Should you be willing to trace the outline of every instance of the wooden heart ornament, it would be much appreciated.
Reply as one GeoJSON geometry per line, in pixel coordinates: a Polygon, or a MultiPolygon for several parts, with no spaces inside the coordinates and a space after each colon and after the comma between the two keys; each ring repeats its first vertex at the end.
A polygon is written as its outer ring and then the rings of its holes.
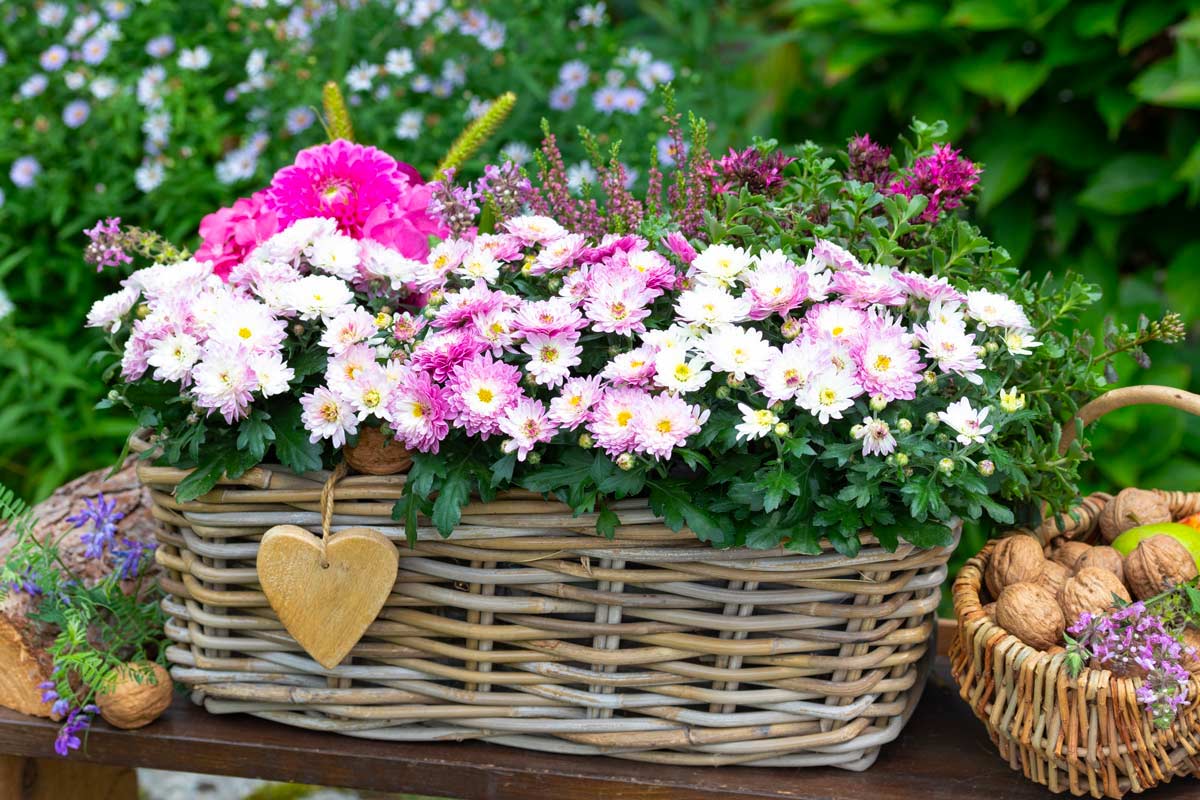
{"type": "Polygon", "coordinates": [[[259,581],[269,603],[293,638],[322,666],[331,669],[340,664],[377,616],[387,599],[397,578],[398,554],[396,547],[379,531],[361,527],[349,528],[330,535],[325,541],[323,553],[322,539],[295,525],[279,525],[268,530],[261,540],[256,563],[259,581]]]}

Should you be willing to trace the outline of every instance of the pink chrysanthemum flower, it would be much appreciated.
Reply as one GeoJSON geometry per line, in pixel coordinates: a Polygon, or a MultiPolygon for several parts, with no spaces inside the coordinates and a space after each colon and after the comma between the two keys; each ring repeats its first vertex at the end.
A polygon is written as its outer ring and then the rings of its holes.
{"type": "Polygon", "coordinates": [[[423,340],[413,351],[409,361],[415,369],[428,372],[439,385],[445,382],[455,367],[487,349],[487,344],[471,333],[463,330],[454,330],[434,333],[423,340]]]}
{"type": "Polygon", "coordinates": [[[504,229],[510,234],[516,237],[525,244],[546,244],[568,233],[558,222],[547,216],[535,215],[526,215],[511,218],[503,223],[504,229]]]}
{"type": "Polygon", "coordinates": [[[513,313],[509,311],[497,308],[475,316],[470,327],[465,329],[482,343],[485,350],[490,349],[493,355],[498,357],[506,351],[510,350],[514,344],[521,336],[521,332],[516,328],[513,313]]]}
{"type": "Polygon", "coordinates": [[[515,310],[513,322],[516,328],[526,334],[540,334],[552,336],[583,329],[588,325],[578,308],[565,298],[558,297],[545,300],[524,302],[515,310]]]}
{"type": "Polygon", "coordinates": [[[393,337],[399,342],[405,342],[412,341],[426,325],[426,320],[422,317],[416,316],[406,311],[397,314],[393,317],[391,329],[393,337]]]}
{"type": "Polygon", "coordinates": [[[956,432],[956,440],[964,445],[977,444],[983,444],[986,435],[992,432],[993,426],[983,424],[991,408],[973,409],[968,398],[964,397],[948,406],[946,410],[938,413],[938,418],[956,432]]]}
{"type": "Polygon", "coordinates": [[[318,343],[333,355],[339,355],[351,346],[363,342],[370,343],[378,336],[379,330],[373,315],[363,307],[355,306],[337,314],[326,321],[326,329],[318,343]]]}
{"type": "MultiPolygon", "coordinates": [[[[943,317],[932,317],[925,326],[914,326],[915,337],[922,345],[927,356],[931,358],[941,371],[961,375],[974,384],[982,384],[982,378],[975,374],[985,366],[979,354],[975,334],[968,332],[961,316],[950,315],[943,317]]],[[[930,308],[935,310],[939,306],[935,304],[930,308]]]]}
{"type": "Polygon", "coordinates": [[[376,365],[376,355],[373,348],[363,343],[358,343],[347,346],[339,355],[329,358],[326,368],[326,381],[332,390],[344,398],[349,398],[353,392],[352,386],[361,374],[370,367],[376,365]]]}
{"type": "Polygon", "coordinates": [[[428,213],[429,191],[421,185],[419,173],[410,166],[399,162],[378,149],[341,140],[308,148],[298,154],[294,164],[277,171],[266,193],[265,205],[278,216],[280,228],[286,227],[298,220],[313,217],[329,217],[337,220],[340,230],[356,239],[371,238],[393,247],[408,257],[421,257],[427,252],[427,236],[440,228],[428,213]]]}
{"type": "Polygon", "coordinates": [[[910,297],[921,300],[932,302],[961,302],[965,300],[965,296],[951,285],[944,276],[932,277],[915,273],[897,271],[894,277],[906,290],[910,297]]]}
{"type": "Polygon", "coordinates": [[[540,386],[556,387],[564,382],[570,373],[570,368],[579,365],[582,348],[577,344],[579,335],[575,332],[550,336],[542,334],[529,334],[520,348],[530,359],[526,368],[528,372],[540,386]]]}
{"type": "Polygon", "coordinates": [[[541,275],[566,269],[573,265],[585,246],[585,238],[582,234],[574,233],[567,233],[545,244],[530,266],[529,275],[541,275]]]}
{"type": "Polygon", "coordinates": [[[196,260],[213,262],[213,273],[226,280],[232,268],[243,261],[257,245],[269,239],[280,227],[278,215],[266,205],[266,192],[258,192],[248,198],[239,199],[230,208],[223,208],[204,217],[200,222],[199,233],[203,241],[196,253],[196,260]]]}
{"type": "Polygon", "coordinates": [[[524,461],[531,450],[539,443],[549,442],[557,431],[555,425],[547,415],[545,406],[541,401],[523,397],[505,410],[499,422],[499,429],[510,438],[501,446],[505,452],[515,452],[518,461],[524,461]]]}
{"type": "Polygon", "coordinates": [[[474,318],[495,310],[511,310],[520,305],[520,297],[504,292],[491,290],[484,282],[477,282],[468,288],[447,294],[443,305],[439,306],[431,323],[434,328],[446,329],[462,327],[471,323],[474,318]]]}
{"type": "Polygon", "coordinates": [[[895,275],[896,271],[890,267],[879,265],[869,265],[858,270],[843,270],[834,274],[831,286],[832,291],[841,295],[842,302],[864,308],[875,304],[894,306],[903,305],[906,299],[906,290],[904,285],[898,281],[895,275]]]}
{"type": "Polygon", "coordinates": [[[860,332],[867,320],[865,311],[840,303],[826,303],[814,306],[806,313],[804,327],[806,334],[815,340],[840,340],[847,341],[860,332]]]}
{"type": "Polygon", "coordinates": [[[872,317],[851,346],[851,353],[857,366],[857,380],[870,395],[880,395],[887,401],[914,399],[924,366],[920,361],[918,353],[912,346],[912,337],[897,320],[889,316],[878,315],[872,317]]]}
{"type": "Polygon", "coordinates": [[[601,375],[604,379],[616,385],[627,386],[644,386],[650,383],[656,373],[655,354],[651,349],[646,347],[640,347],[616,355],[602,370],[601,375]]]}
{"type": "Polygon", "coordinates": [[[778,353],[774,354],[771,361],[758,377],[764,395],[772,402],[794,399],[805,388],[810,377],[817,368],[822,350],[821,345],[804,341],[793,341],[785,345],[778,353]]]}
{"type": "Polygon", "coordinates": [[[597,331],[629,336],[645,331],[644,321],[651,313],[649,305],[657,294],[647,288],[636,272],[629,271],[620,276],[611,270],[601,271],[593,270],[589,295],[584,305],[584,312],[591,321],[593,329],[597,331]]]}
{"type": "Polygon", "coordinates": [[[245,417],[252,399],[252,392],[258,388],[258,380],[250,364],[250,353],[243,349],[221,346],[206,348],[201,360],[197,363],[192,373],[197,404],[209,412],[218,411],[228,424],[245,417]]]}
{"type": "Polygon", "coordinates": [[[756,267],[744,276],[747,287],[746,296],[751,300],[750,319],[762,320],[776,314],[783,315],[800,306],[809,297],[808,276],[779,251],[758,255],[756,267]]]}
{"type": "Polygon", "coordinates": [[[408,449],[426,453],[438,453],[441,441],[448,435],[450,410],[444,395],[428,373],[411,371],[404,375],[393,391],[390,400],[391,426],[397,438],[408,449]]]}
{"type": "Polygon", "coordinates": [[[600,376],[570,378],[565,384],[558,395],[550,400],[549,418],[562,427],[571,430],[588,421],[592,409],[602,392],[600,376]]]}
{"type": "Polygon", "coordinates": [[[640,249],[618,254],[613,258],[615,263],[623,263],[625,267],[641,275],[642,281],[649,290],[668,290],[676,288],[680,282],[680,276],[673,265],[663,256],[655,251],[647,249],[640,249]]]}
{"type": "Polygon", "coordinates": [[[482,354],[453,368],[447,386],[447,399],[456,424],[462,426],[467,434],[485,439],[499,430],[499,421],[505,410],[516,402],[522,395],[519,385],[521,375],[517,367],[494,360],[490,355],[482,354]]]}
{"type": "Polygon", "coordinates": [[[310,433],[310,441],[315,443],[323,439],[330,439],[334,447],[340,447],[345,444],[346,436],[357,432],[358,420],[349,403],[325,387],[319,387],[311,392],[302,396],[299,400],[303,410],[302,421],[305,427],[310,433]]]}
{"type": "Polygon", "coordinates": [[[877,455],[885,456],[895,451],[897,443],[887,422],[870,417],[865,417],[861,425],[855,426],[853,433],[856,438],[862,441],[862,456],[877,455]]]}
{"type": "Polygon", "coordinates": [[[667,393],[651,397],[644,402],[643,406],[633,420],[635,451],[647,454],[663,460],[670,459],[674,449],[685,445],[687,438],[699,432],[709,416],[708,410],[688,403],[679,396],[667,393]]]}
{"type": "Polygon", "coordinates": [[[854,255],[844,248],[832,242],[817,239],[810,253],[811,258],[824,267],[835,271],[860,269],[862,265],[854,255]]]}
{"type": "Polygon", "coordinates": [[[345,395],[349,400],[360,422],[372,416],[385,421],[390,421],[390,403],[393,386],[384,368],[376,363],[371,363],[364,368],[350,384],[345,387],[345,395]]]}
{"type": "Polygon", "coordinates": [[[663,238],[663,242],[668,249],[686,266],[690,266],[697,256],[697,252],[691,245],[683,234],[676,231],[669,233],[663,238]]]}
{"type": "Polygon", "coordinates": [[[597,445],[613,458],[632,450],[635,436],[634,420],[644,408],[651,395],[642,390],[631,388],[612,388],[605,390],[592,412],[592,417],[587,426],[597,445]]]}

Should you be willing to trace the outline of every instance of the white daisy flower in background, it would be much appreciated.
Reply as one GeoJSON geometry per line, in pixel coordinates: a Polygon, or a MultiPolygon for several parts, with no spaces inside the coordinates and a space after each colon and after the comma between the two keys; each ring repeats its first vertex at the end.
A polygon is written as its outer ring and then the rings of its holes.
{"type": "Polygon", "coordinates": [[[193,48],[186,48],[180,51],[177,62],[180,68],[193,71],[206,69],[210,64],[212,59],[210,51],[206,48],[202,46],[197,46],[193,48]]]}
{"type": "Polygon", "coordinates": [[[1007,329],[1004,333],[1004,342],[1010,354],[1015,355],[1026,356],[1032,354],[1032,349],[1041,346],[1041,342],[1035,340],[1031,332],[1025,330],[1015,329],[1007,329]]]}
{"type": "Polygon", "coordinates": [[[724,325],[714,329],[703,338],[704,351],[710,360],[714,371],[725,372],[738,380],[743,380],[749,375],[757,375],[764,371],[770,363],[775,352],[757,328],[745,328],[735,325],[724,325]]]}
{"type": "Polygon", "coordinates": [[[1023,309],[1007,295],[986,290],[967,291],[967,313],[985,327],[998,327],[1022,330],[1029,330],[1031,326],[1023,309]]]}
{"type": "Polygon", "coordinates": [[[415,140],[420,136],[423,125],[423,114],[417,110],[408,110],[401,114],[394,130],[394,133],[397,138],[404,140],[415,140]]]}
{"type": "MultiPolygon", "coordinates": [[[[15,312],[15,305],[4,288],[0,286],[0,322],[15,312]]],[[[0,205],[3,204],[2,194],[0,194],[0,205]]],[[[90,325],[91,315],[89,312],[89,323],[90,325]]]]}
{"type": "Polygon", "coordinates": [[[838,371],[827,369],[818,372],[811,377],[805,389],[797,398],[797,404],[818,418],[821,424],[828,424],[830,419],[842,419],[842,412],[852,407],[856,398],[862,394],[863,390],[849,371],[838,371]]]}
{"type": "Polygon", "coordinates": [[[404,77],[411,73],[415,68],[415,63],[413,58],[412,51],[408,48],[390,49],[385,56],[384,70],[390,75],[397,77],[404,77]]]}

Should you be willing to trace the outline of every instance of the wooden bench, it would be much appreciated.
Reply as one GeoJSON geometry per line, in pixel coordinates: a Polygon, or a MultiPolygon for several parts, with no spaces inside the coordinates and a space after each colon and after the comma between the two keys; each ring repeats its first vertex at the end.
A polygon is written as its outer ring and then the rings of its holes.
{"type": "MultiPolygon", "coordinates": [[[[917,712],[900,740],[886,747],[875,766],[862,774],[831,769],[705,768],[665,767],[615,759],[557,756],[480,743],[396,744],[304,731],[245,716],[215,716],[179,698],[162,719],[141,731],[117,731],[98,721],[86,742],[86,749],[59,760],[52,751],[57,727],[50,721],[0,710],[0,791],[2,800],[133,800],[136,796],[136,766],[472,800],[596,800],[743,800],[773,798],[792,800],[1044,800],[1051,795],[1002,763],[979,722],[957,696],[945,657],[941,657],[917,712]]],[[[1183,779],[1154,792],[1154,800],[1196,797],[1200,785],[1183,779]]]]}

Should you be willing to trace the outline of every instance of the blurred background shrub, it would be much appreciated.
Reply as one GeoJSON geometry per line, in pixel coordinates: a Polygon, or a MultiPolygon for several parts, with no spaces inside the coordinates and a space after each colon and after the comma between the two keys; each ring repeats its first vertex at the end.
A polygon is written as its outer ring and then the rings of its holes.
{"type": "MultiPolygon", "coordinates": [[[[977,212],[986,231],[1031,272],[1076,268],[1104,288],[1106,303],[1087,321],[1101,337],[1104,315],[1157,317],[1165,306],[1200,319],[1200,135],[1200,2],[1172,0],[779,0],[773,3],[687,0],[445,2],[441,0],[173,0],[66,3],[0,0],[0,126],[0,281],[17,310],[0,322],[0,479],[36,499],[77,471],[112,462],[130,423],[92,410],[101,386],[88,361],[95,342],[79,325],[92,299],[112,289],[116,276],[91,274],[79,260],[81,228],[114,213],[191,245],[200,216],[260,187],[296,150],[325,138],[316,112],[322,80],[338,79],[350,94],[358,134],[428,173],[463,123],[504,90],[519,94],[517,111],[479,159],[527,158],[547,117],[579,177],[588,173],[573,132],[580,123],[623,143],[622,155],[637,168],[659,144],[657,83],[673,81],[680,103],[712,121],[716,146],[758,135],[834,144],[862,131],[888,142],[915,117],[947,120],[954,143],[985,166],[977,212]]],[[[1200,422],[1165,409],[1144,409],[1115,414],[1095,430],[1096,461],[1087,477],[1088,489],[1130,486],[1200,487],[1200,422]]],[[[1128,362],[1120,382],[1158,382],[1200,390],[1200,349],[1185,346],[1156,353],[1150,370],[1128,362]]]]}

